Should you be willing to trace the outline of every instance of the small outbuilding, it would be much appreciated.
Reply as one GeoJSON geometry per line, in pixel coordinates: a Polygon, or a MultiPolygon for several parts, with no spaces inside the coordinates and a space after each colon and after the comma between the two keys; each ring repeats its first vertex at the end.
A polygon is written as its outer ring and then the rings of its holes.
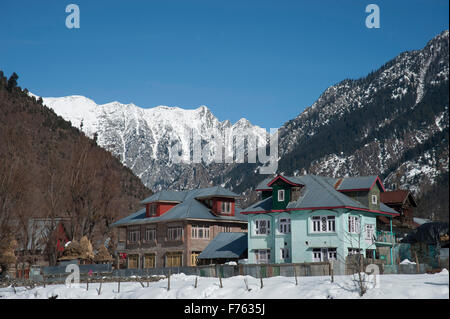
{"type": "Polygon", "coordinates": [[[227,262],[237,262],[238,260],[247,258],[247,252],[248,244],[246,232],[221,232],[216,236],[202,252],[198,255],[198,262],[200,265],[211,264],[223,264],[227,262]]]}

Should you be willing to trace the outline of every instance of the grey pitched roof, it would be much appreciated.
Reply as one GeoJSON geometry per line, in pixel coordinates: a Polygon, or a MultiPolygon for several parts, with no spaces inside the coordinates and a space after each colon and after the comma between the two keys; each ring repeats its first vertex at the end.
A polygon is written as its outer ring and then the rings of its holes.
{"type": "Polygon", "coordinates": [[[287,207],[290,208],[298,208],[321,207],[329,207],[350,206],[364,209],[368,208],[361,203],[337,191],[327,182],[321,176],[308,175],[297,178],[299,181],[306,186],[303,195],[297,201],[289,203],[287,207]]]}
{"type": "Polygon", "coordinates": [[[244,212],[265,211],[268,211],[272,209],[272,197],[268,197],[268,198],[262,200],[255,203],[243,210],[241,211],[244,212]]]}
{"type": "Polygon", "coordinates": [[[216,236],[200,254],[198,257],[200,259],[208,259],[231,258],[238,258],[248,249],[247,233],[221,232],[216,236]]]}
{"type": "Polygon", "coordinates": [[[155,217],[147,218],[146,215],[145,209],[142,209],[128,216],[117,221],[111,225],[111,227],[138,224],[143,224],[151,222],[156,222],[183,219],[197,219],[220,220],[228,220],[247,221],[247,216],[241,214],[241,208],[236,205],[235,208],[235,216],[217,216],[207,207],[196,199],[201,197],[214,196],[238,197],[238,195],[219,186],[214,187],[185,191],[163,191],[163,195],[159,192],[142,201],[143,204],[159,200],[171,200],[170,194],[176,195],[172,198],[180,199],[180,203],[175,206],[162,215],[155,217]]]}
{"type": "Polygon", "coordinates": [[[386,212],[388,213],[392,213],[397,214],[399,213],[390,207],[381,202],[380,203],[380,211],[386,212]]]}
{"type": "Polygon", "coordinates": [[[228,197],[239,197],[239,195],[224,188],[220,186],[216,186],[212,187],[198,189],[181,191],[165,190],[160,191],[145,199],[140,204],[144,204],[157,201],[167,201],[182,202],[189,198],[198,198],[215,196],[228,197]]]}
{"type": "Polygon", "coordinates": [[[343,190],[364,189],[369,189],[374,183],[377,179],[378,177],[377,175],[374,175],[370,176],[348,177],[342,178],[342,181],[337,188],[337,190],[343,190]]]}
{"type": "MultiPolygon", "coordinates": [[[[353,207],[361,209],[368,209],[368,207],[335,189],[334,186],[336,179],[326,177],[311,175],[304,175],[306,176],[288,177],[283,177],[292,182],[305,185],[297,201],[290,202],[287,206],[287,208],[296,209],[318,209],[328,207],[353,207]]],[[[272,198],[270,197],[252,205],[244,210],[242,212],[268,211],[272,209],[272,198]]],[[[376,179],[376,176],[368,178],[364,178],[360,185],[367,185],[369,180],[371,182],[369,188],[376,179]]],[[[381,211],[389,213],[398,213],[383,204],[380,209],[381,211]]],[[[358,178],[352,178],[352,181],[358,178]]],[[[349,183],[349,185],[354,185],[353,183],[349,183]]]]}
{"type": "Polygon", "coordinates": [[[184,191],[177,191],[163,190],[161,191],[156,193],[148,197],[141,201],[141,204],[144,204],[157,201],[172,201],[179,202],[183,201],[184,197],[186,196],[186,192],[184,191]]]}
{"type": "Polygon", "coordinates": [[[272,179],[273,181],[273,177],[270,177],[265,179],[257,185],[255,189],[266,189],[270,190],[272,188],[267,185],[272,179]]]}

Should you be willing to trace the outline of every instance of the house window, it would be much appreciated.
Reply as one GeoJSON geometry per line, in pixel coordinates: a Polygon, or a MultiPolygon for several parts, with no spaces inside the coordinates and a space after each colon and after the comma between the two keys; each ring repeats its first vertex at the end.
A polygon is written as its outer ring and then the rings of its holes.
{"type": "Polygon", "coordinates": [[[288,259],[289,257],[289,250],[286,246],[285,248],[281,248],[281,258],[284,259],[288,259]]]}
{"type": "Polygon", "coordinates": [[[157,205],[155,204],[150,204],[149,207],[149,212],[150,216],[156,216],[157,214],[157,205]]]}
{"type": "Polygon", "coordinates": [[[128,268],[133,269],[137,269],[139,266],[139,256],[140,255],[135,254],[131,255],[128,255],[128,268]]]}
{"type": "Polygon", "coordinates": [[[356,255],[361,253],[361,249],[357,248],[348,248],[348,254],[351,255],[356,255]]]}
{"type": "Polygon", "coordinates": [[[290,201],[292,202],[297,201],[300,197],[302,188],[300,187],[292,187],[291,190],[291,196],[290,201]]]}
{"type": "Polygon", "coordinates": [[[197,225],[192,225],[191,228],[191,238],[196,239],[209,239],[210,237],[210,230],[209,226],[197,225]]]}
{"type": "Polygon", "coordinates": [[[313,262],[319,262],[332,260],[336,260],[337,258],[337,249],[335,248],[316,248],[314,249],[313,250],[313,262]]]}
{"type": "Polygon", "coordinates": [[[191,254],[191,266],[196,266],[198,262],[198,257],[201,252],[197,251],[192,251],[191,254]]]}
{"type": "Polygon", "coordinates": [[[167,236],[169,240],[180,240],[182,239],[183,231],[182,227],[168,227],[167,236]]]}
{"type": "Polygon", "coordinates": [[[270,220],[264,219],[260,219],[255,221],[255,234],[258,235],[269,235],[270,233],[270,220]]]}
{"type": "Polygon", "coordinates": [[[349,216],[348,219],[348,228],[350,233],[352,233],[359,234],[361,225],[360,224],[360,218],[357,216],[349,216]]]}
{"type": "Polygon", "coordinates": [[[313,216],[312,219],[312,231],[317,233],[328,232],[335,232],[335,216],[313,216]]]}
{"type": "Polygon", "coordinates": [[[285,190],[281,189],[282,190],[278,190],[278,200],[279,202],[283,202],[285,199],[285,190]]]}
{"type": "Polygon", "coordinates": [[[221,207],[221,212],[225,214],[231,214],[231,202],[222,202],[221,207]]]}
{"type": "Polygon", "coordinates": [[[318,262],[322,261],[322,254],[321,249],[313,249],[313,262],[318,262]]]}
{"type": "Polygon", "coordinates": [[[328,248],[328,252],[327,250],[328,256],[328,260],[337,260],[337,249],[335,248],[328,248]]]}
{"type": "Polygon", "coordinates": [[[140,241],[140,230],[138,229],[133,229],[129,231],[129,243],[136,243],[140,241]]]}
{"type": "Polygon", "coordinates": [[[156,229],[154,228],[146,228],[145,231],[145,241],[148,242],[156,240],[156,229]]]}
{"type": "Polygon", "coordinates": [[[378,200],[377,202],[377,195],[372,195],[372,204],[377,204],[378,200]]]}
{"type": "Polygon", "coordinates": [[[222,232],[231,232],[231,226],[222,226],[222,232]]]}
{"type": "Polygon", "coordinates": [[[261,264],[269,263],[270,261],[270,249],[258,249],[260,250],[255,250],[256,262],[256,263],[261,264]]]}
{"type": "Polygon", "coordinates": [[[279,232],[283,234],[287,234],[291,233],[291,223],[290,218],[280,218],[279,223],[279,232]]]}
{"type": "Polygon", "coordinates": [[[365,227],[365,238],[367,242],[373,243],[374,241],[374,232],[375,228],[373,224],[366,224],[365,227]]]}
{"type": "Polygon", "coordinates": [[[178,267],[182,266],[182,252],[167,252],[165,258],[166,256],[166,267],[178,267]]]}
{"type": "Polygon", "coordinates": [[[153,268],[155,267],[156,257],[155,259],[155,254],[145,254],[144,257],[143,268],[153,268]]]}

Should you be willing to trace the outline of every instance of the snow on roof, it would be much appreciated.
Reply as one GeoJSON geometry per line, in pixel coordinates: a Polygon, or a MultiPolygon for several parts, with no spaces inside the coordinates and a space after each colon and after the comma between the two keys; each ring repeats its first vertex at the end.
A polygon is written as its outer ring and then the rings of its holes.
{"type": "Polygon", "coordinates": [[[233,232],[222,232],[217,234],[217,235],[200,254],[197,258],[202,259],[238,258],[247,250],[247,233],[239,232],[241,233],[233,232]]]}

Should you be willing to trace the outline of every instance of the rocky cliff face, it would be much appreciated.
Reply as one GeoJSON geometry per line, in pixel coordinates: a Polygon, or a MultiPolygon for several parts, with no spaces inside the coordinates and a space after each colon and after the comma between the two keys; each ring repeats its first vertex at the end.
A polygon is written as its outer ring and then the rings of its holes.
{"type": "MultiPolygon", "coordinates": [[[[449,35],[448,30],[443,32],[427,43],[423,49],[402,53],[398,56],[364,78],[353,80],[345,80],[327,89],[313,105],[307,108],[296,118],[287,122],[280,129],[279,150],[280,154],[279,173],[298,175],[306,173],[330,176],[347,176],[377,174],[384,178],[387,188],[405,188],[413,190],[418,197],[424,196],[428,189],[437,183],[444,183],[448,189],[448,136],[449,116],[448,111],[449,35]]],[[[244,170],[237,166],[230,170],[229,185],[241,191],[250,189],[265,177],[252,174],[241,176],[254,170],[248,168],[244,170]]]]}
{"type": "MultiPolygon", "coordinates": [[[[413,190],[417,196],[425,196],[426,191],[448,179],[448,136],[449,116],[448,112],[449,34],[447,30],[432,39],[423,49],[402,53],[366,77],[354,80],[348,79],[328,88],[313,105],[307,108],[297,117],[284,124],[279,131],[279,160],[278,173],[297,175],[306,173],[331,176],[344,176],[377,174],[384,178],[387,188],[407,188],[413,190]]],[[[83,130],[90,136],[98,135],[98,143],[117,156],[142,179],[147,186],[154,189],[167,188],[177,189],[204,186],[211,183],[222,185],[247,196],[247,203],[255,199],[251,189],[268,175],[258,174],[258,164],[220,164],[205,162],[194,164],[171,164],[169,160],[169,148],[178,142],[185,146],[189,145],[189,131],[199,132],[203,145],[211,140],[210,132],[214,130],[221,132],[230,127],[238,134],[248,134],[262,140],[267,136],[265,131],[243,119],[233,125],[227,121],[221,123],[205,106],[194,110],[185,110],[161,106],[150,109],[143,109],[131,104],[125,105],[115,102],[98,106],[92,101],[82,97],[44,98],[44,103],[78,127],[83,118],[83,130]]],[[[238,148],[238,153],[244,153],[249,149],[243,145],[238,148]]]]}
{"type": "Polygon", "coordinates": [[[236,156],[245,153],[248,148],[255,148],[255,138],[258,143],[266,138],[266,131],[243,118],[234,124],[227,121],[220,122],[205,105],[193,110],[187,110],[176,107],[161,106],[145,109],[132,104],[123,104],[116,102],[100,105],[83,96],[69,96],[57,98],[43,98],[44,104],[51,108],[65,119],[71,121],[74,126],[79,127],[91,138],[96,138],[98,144],[108,150],[117,157],[139,177],[145,185],[154,190],[170,188],[189,188],[209,185],[214,177],[212,165],[218,168],[224,165],[213,165],[215,156],[219,155],[214,143],[217,136],[223,136],[227,132],[238,138],[242,136],[250,136],[249,143],[237,143],[235,150],[236,156]],[[203,151],[201,161],[194,161],[193,148],[194,138],[198,141],[203,151]],[[180,163],[174,160],[170,153],[181,150],[180,157],[184,162],[180,163]]]}

